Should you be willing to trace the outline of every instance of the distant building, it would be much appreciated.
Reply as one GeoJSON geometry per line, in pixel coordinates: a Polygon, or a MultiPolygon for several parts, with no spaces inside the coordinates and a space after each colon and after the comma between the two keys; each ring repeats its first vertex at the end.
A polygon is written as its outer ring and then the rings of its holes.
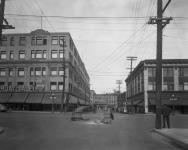
{"type": "MultiPolygon", "coordinates": [[[[130,109],[132,105],[135,111],[136,112],[143,112],[147,113],[153,111],[155,111],[156,103],[156,84],[155,80],[156,76],[156,60],[145,60],[140,62],[130,75],[129,75],[125,81],[126,81],[127,91],[127,105],[128,109],[130,109]]],[[[166,104],[176,111],[183,113],[188,113],[188,59],[164,59],[162,63],[162,94],[161,98],[162,100],[162,104],[166,104]]]]}
{"type": "Polygon", "coordinates": [[[65,32],[50,32],[40,29],[38,29],[29,33],[8,34],[4,34],[2,40],[2,44],[0,47],[0,103],[8,104],[17,109],[40,110],[46,110],[50,109],[52,103],[56,104],[56,109],[59,109],[62,101],[63,86],[65,85],[65,99],[63,103],[69,105],[67,106],[72,107],[78,103],[85,105],[89,103],[89,98],[90,90],[89,85],[90,79],[85,67],[85,66],[80,57],[72,38],[70,34],[65,32]],[[64,84],[63,80],[65,74],[65,82],[64,84]],[[52,97],[52,92],[55,96],[55,98],[52,97]]]}
{"type": "Polygon", "coordinates": [[[102,108],[109,107],[115,109],[117,109],[117,100],[118,94],[110,93],[106,93],[108,94],[95,94],[94,99],[94,101],[95,105],[96,105],[102,108]]]}

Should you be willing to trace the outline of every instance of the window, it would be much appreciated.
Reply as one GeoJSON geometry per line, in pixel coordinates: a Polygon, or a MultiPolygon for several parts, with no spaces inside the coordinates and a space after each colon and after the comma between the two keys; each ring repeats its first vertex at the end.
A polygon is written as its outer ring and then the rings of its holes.
{"type": "Polygon", "coordinates": [[[4,68],[0,68],[0,76],[5,76],[6,74],[6,69],[4,68]]]}
{"type": "Polygon", "coordinates": [[[13,76],[13,68],[9,68],[9,76],[13,76]]]}
{"type": "Polygon", "coordinates": [[[6,59],[7,58],[6,51],[1,51],[0,56],[1,59],[6,59]]]}
{"type": "Polygon", "coordinates": [[[47,37],[43,37],[43,45],[47,45],[47,37]]]}
{"type": "Polygon", "coordinates": [[[156,68],[151,67],[149,68],[148,69],[148,76],[151,77],[155,77],[156,75],[156,68]]]}
{"type": "Polygon", "coordinates": [[[42,50],[36,50],[36,58],[42,58],[42,50]]]}
{"type": "Polygon", "coordinates": [[[58,82],[58,88],[59,90],[63,90],[63,82],[58,82]]]}
{"type": "Polygon", "coordinates": [[[163,68],[163,76],[166,77],[173,77],[174,73],[173,68],[163,68]]]}
{"type": "Polygon", "coordinates": [[[10,59],[14,59],[14,52],[12,51],[10,51],[10,59]]]}
{"type": "Polygon", "coordinates": [[[25,51],[21,50],[20,52],[19,50],[19,59],[24,59],[25,57],[25,51]]]}
{"type": "Polygon", "coordinates": [[[63,67],[60,67],[59,70],[59,76],[63,76],[64,75],[64,71],[63,67]]]}
{"type": "Polygon", "coordinates": [[[10,46],[14,46],[14,37],[10,37],[10,46]]]}
{"type": "Polygon", "coordinates": [[[32,66],[30,69],[30,76],[34,76],[34,70],[32,66]]]}
{"type": "Polygon", "coordinates": [[[24,68],[18,68],[18,76],[24,76],[24,68]]]}
{"type": "Polygon", "coordinates": [[[58,36],[52,36],[52,45],[57,45],[58,43],[58,36]]]}
{"type": "Polygon", "coordinates": [[[59,39],[59,44],[62,45],[64,44],[65,47],[65,37],[64,36],[60,36],[59,39]]]}
{"type": "Polygon", "coordinates": [[[46,74],[46,68],[44,67],[42,67],[42,76],[45,76],[46,74]]]}
{"type": "Polygon", "coordinates": [[[58,58],[58,51],[56,50],[52,50],[51,53],[51,58],[58,58]]]}
{"type": "Polygon", "coordinates": [[[174,83],[172,82],[164,82],[163,85],[163,90],[166,91],[173,91],[174,89],[174,83]]]}
{"type": "Polygon", "coordinates": [[[41,76],[41,68],[40,67],[36,67],[35,70],[35,75],[37,76],[41,76]]]}
{"type": "Polygon", "coordinates": [[[25,46],[26,44],[26,37],[20,37],[19,40],[19,45],[21,46],[25,46]]]}
{"type": "Polygon", "coordinates": [[[35,58],[35,51],[33,50],[31,50],[31,58],[35,58]]]}
{"type": "Polygon", "coordinates": [[[50,82],[50,89],[53,90],[57,90],[57,83],[55,82],[50,82]]]}
{"type": "Polygon", "coordinates": [[[63,53],[64,55],[63,50],[59,50],[59,58],[63,58],[63,56],[64,58],[63,53]]]}
{"type": "Polygon", "coordinates": [[[5,82],[0,82],[0,86],[4,86],[5,84],[5,82]]]}
{"type": "Polygon", "coordinates": [[[51,73],[52,76],[56,76],[57,74],[57,67],[53,67],[50,69],[51,73]]]}
{"type": "Polygon", "coordinates": [[[43,45],[43,40],[41,36],[37,36],[39,37],[36,37],[36,45],[43,45]]]}
{"type": "Polygon", "coordinates": [[[188,90],[188,82],[184,82],[184,90],[188,90]]]}
{"type": "Polygon", "coordinates": [[[43,58],[47,58],[47,51],[45,50],[43,50],[43,58]]]}
{"type": "Polygon", "coordinates": [[[182,77],[188,77],[188,68],[182,67],[180,68],[179,69],[179,76],[182,77]]]}
{"type": "Polygon", "coordinates": [[[2,46],[7,46],[7,38],[8,37],[4,36],[2,38],[2,44],[1,42],[2,46]]]}
{"type": "Polygon", "coordinates": [[[34,37],[32,37],[31,41],[31,45],[36,45],[36,38],[34,37]]]}

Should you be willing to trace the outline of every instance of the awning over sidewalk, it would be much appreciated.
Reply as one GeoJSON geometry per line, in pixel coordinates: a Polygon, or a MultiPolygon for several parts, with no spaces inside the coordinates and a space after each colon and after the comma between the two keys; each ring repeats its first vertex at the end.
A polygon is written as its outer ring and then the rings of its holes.
{"type": "Polygon", "coordinates": [[[28,94],[29,93],[23,93],[25,92],[21,93],[13,93],[8,102],[9,103],[24,103],[26,98],[27,98],[28,94]]]}
{"type": "Polygon", "coordinates": [[[7,103],[11,95],[11,93],[0,93],[0,103],[7,103]]]}

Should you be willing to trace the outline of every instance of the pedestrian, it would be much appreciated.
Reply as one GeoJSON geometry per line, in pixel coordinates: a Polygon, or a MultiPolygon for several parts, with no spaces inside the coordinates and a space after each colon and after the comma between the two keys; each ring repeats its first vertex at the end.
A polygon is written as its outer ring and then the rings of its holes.
{"type": "Polygon", "coordinates": [[[170,128],[170,116],[171,110],[165,103],[162,108],[163,124],[163,128],[165,128],[166,127],[166,123],[168,128],[170,128]]]}
{"type": "Polygon", "coordinates": [[[114,116],[113,111],[114,110],[110,109],[110,116],[112,120],[114,120],[114,116]]]}

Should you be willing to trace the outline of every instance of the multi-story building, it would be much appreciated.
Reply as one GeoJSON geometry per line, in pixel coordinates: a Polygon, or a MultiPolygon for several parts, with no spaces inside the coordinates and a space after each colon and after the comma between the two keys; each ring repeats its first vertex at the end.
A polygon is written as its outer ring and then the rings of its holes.
{"type": "Polygon", "coordinates": [[[109,93],[105,94],[95,94],[94,96],[94,100],[95,106],[96,104],[98,108],[102,108],[106,109],[108,107],[113,108],[115,111],[117,108],[117,100],[118,94],[114,93],[109,93]]]}
{"type": "MultiPolygon", "coordinates": [[[[130,75],[129,75],[125,81],[126,81],[127,91],[127,105],[129,109],[133,107],[135,111],[139,112],[143,112],[147,113],[151,111],[155,111],[156,101],[156,79],[155,81],[156,75],[156,60],[145,60],[140,62],[130,75]]],[[[161,96],[162,104],[166,104],[170,107],[176,111],[183,113],[188,113],[188,59],[164,59],[162,62],[162,92],[161,96]]]]}
{"type": "Polygon", "coordinates": [[[41,110],[50,109],[52,104],[56,104],[56,109],[60,109],[60,106],[67,104],[67,106],[71,107],[79,103],[84,105],[89,103],[89,95],[90,89],[89,84],[90,80],[84,64],[81,59],[71,36],[69,33],[59,32],[51,33],[42,29],[38,29],[30,33],[20,34],[7,34],[3,35],[2,39],[2,43],[0,49],[0,91],[1,89],[0,98],[0,103],[10,104],[12,108],[22,109],[37,110],[41,110]]]}

